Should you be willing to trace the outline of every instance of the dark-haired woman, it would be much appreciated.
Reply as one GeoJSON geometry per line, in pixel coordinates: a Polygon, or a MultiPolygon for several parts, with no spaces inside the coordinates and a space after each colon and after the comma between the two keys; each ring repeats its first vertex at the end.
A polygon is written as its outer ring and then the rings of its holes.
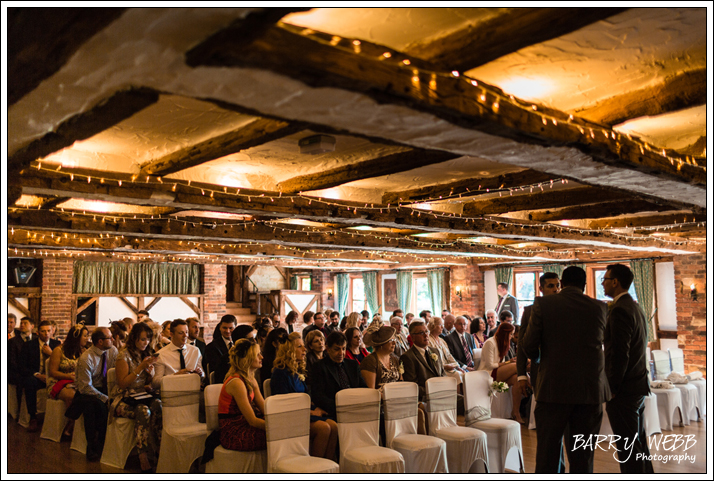
{"type": "Polygon", "coordinates": [[[271,376],[272,367],[279,345],[287,340],[288,334],[284,328],[278,328],[270,331],[263,346],[262,353],[263,357],[262,366],[259,371],[259,385],[261,389],[263,393],[263,382],[271,376]]]}
{"type": "Polygon", "coordinates": [[[482,317],[475,317],[470,325],[470,332],[474,339],[477,348],[482,348],[486,340],[486,324],[482,317]]]}
{"type": "Polygon", "coordinates": [[[509,323],[501,323],[496,331],[495,335],[484,343],[481,360],[478,370],[486,370],[491,372],[491,376],[494,381],[505,382],[509,385],[513,399],[512,418],[520,423],[524,422],[520,416],[518,409],[520,405],[521,394],[519,389],[512,388],[517,382],[517,376],[516,359],[514,358],[508,361],[503,361],[509,350],[514,331],[514,326],[509,323]]]}
{"type": "Polygon", "coordinates": [[[347,329],[345,336],[347,339],[347,343],[346,358],[354,360],[360,363],[370,354],[362,344],[362,335],[359,327],[354,326],[347,329]]]}
{"type": "Polygon", "coordinates": [[[135,420],[135,433],[137,441],[137,448],[142,472],[150,472],[151,466],[148,457],[150,450],[158,453],[161,429],[161,400],[156,396],[143,401],[136,399],[132,396],[151,393],[151,382],[154,372],[154,364],[157,359],[150,347],[153,335],[151,327],[144,323],[138,323],[133,326],[126,343],[125,348],[118,353],[115,366],[116,384],[110,396],[113,399],[109,422],[113,421],[112,414],[117,417],[123,417],[135,420]]]}

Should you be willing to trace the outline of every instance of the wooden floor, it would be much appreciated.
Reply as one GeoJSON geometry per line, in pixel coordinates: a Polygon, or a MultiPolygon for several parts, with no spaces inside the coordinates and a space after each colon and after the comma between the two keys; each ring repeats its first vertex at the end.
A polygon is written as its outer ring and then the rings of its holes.
{"type": "MultiPolygon", "coordinates": [[[[139,473],[139,464],[137,456],[130,456],[125,470],[120,470],[95,462],[87,462],[86,456],[70,449],[70,441],[58,443],[39,438],[40,433],[29,433],[7,415],[7,453],[8,461],[7,468],[9,474],[42,473],[97,473],[118,474],[139,473]]],[[[653,461],[655,473],[706,473],[706,421],[700,421],[685,427],[677,427],[672,431],[665,431],[664,434],[694,435],[695,445],[686,451],[682,448],[669,451],[652,449],[652,454],[671,455],[687,454],[695,459],[693,463],[688,460],[679,462],[671,460],[665,463],[661,461],[653,461]]],[[[535,473],[536,432],[522,427],[521,434],[526,473],[535,473]]],[[[613,456],[613,451],[597,451],[595,455],[595,473],[619,473],[619,465],[613,456]]]]}

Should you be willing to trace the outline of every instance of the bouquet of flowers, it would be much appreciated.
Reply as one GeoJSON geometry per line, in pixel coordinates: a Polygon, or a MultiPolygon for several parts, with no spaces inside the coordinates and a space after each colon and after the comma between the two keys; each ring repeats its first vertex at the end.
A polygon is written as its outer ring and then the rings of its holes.
{"type": "Polygon", "coordinates": [[[506,382],[501,381],[501,382],[494,381],[491,385],[490,388],[489,392],[489,396],[491,396],[497,393],[507,392],[509,389],[509,387],[506,382]]]}

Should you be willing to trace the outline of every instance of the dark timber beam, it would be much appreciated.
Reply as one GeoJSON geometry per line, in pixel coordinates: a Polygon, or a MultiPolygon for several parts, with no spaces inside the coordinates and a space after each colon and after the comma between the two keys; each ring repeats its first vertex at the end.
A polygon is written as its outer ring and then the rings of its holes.
{"type": "Polygon", "coordinates": [[[645,148],[634,139],[610,133],[600,124],[590,123],[582,119],[570,119],[566,113],[510,99],[498,89],[491,87],[490,93],[484,94],[485,83],[474,86],[445,72],[432,84],[432,72],[420,72],[404,66],[405,55],[395,52],[388,57],[363,55],[350,49],[350,39],[341,39],[337,46],[330,45],[331,36],[283,24],[269,30],[246,49],[231,41],[231,28],[227,29],[220,42],[210,39],[187,53],[187,63],[192,66],[229,67],[246,67],[267,69],[293,79],[297,79],[313,87],[330,87],[363,93],[380,103],[399,104],[437,116],[455,125],[529,144],[576,148],[597,162],[661,175],[676,181],[706,186],[706,171],[685,162],[671,161],[658,150],[645,148]]]}
{"type": "MultiPolygon", "coordinates": [[[[690,213],[675,213],[673,214],[650,215],[631,217],[625,217],[605,218],[594,220],[588,222],[588,228],[596,229],[603,228],[614,228],[667,226],[692,222],[707,222],[707,215],[697,215],[690,213]]],[[[706,231],[706,226],[702,226],[702,230],[706,231]]]]}
{"type": "Polygon", "coordinates": [[[634,214],[640,212],[659,212],[673,210],[671,206],[657,204],[637,199],[607,201],[604,200],[593,204],[570,206],[545,210],[535,210],[532,212],[528,212],[528,219],[533,221],[542,222],[547,222],[561,220],[584,219],[596,219],[604,217],[609,217],[627,214],[634,214]]]}
{"type": "Polygon", "coordinates": [[[247,125],[236,130],[221,135],[169,154],[161,158],[152,161],[142,166],[140,175],[164,176],[226,156],[304,130],[304,126],[298,123],[292,124],[284,121],[269,119],[258,118],[247,125]]]}
{"type": "Polygon", "coordinates": [[[592,106],[576,111],[577,115],[594,122],[612,126],[634,118],[659,115],[665,113],[706,104],[708,88],[706,67],[685,72],[666,78],[663,83],[649,87],[632,91],[603,100],[592,106]]]}
{"type": "Polygon", "coordinates": [[[502,14],[468,26],[439,39],[406,47],[406,53],[428,61],[445,71],[457,70],[463,72],[477,67],[531,45],[549,40],[577,30],[590,24],[625,11],[627,8],[511,8],[502,14]]]}
{"type": "Polygon", "coordinates": [[[437,164],[460,157],[448,152],[416,149],[404,152],[399,152],[376,158],[345,165],[324,171],[292,178],[278,184],[278,190],[284,193],[291,194],[329,188],[358,180],[382,176],[406,171],[429,165],[437,164]]]}

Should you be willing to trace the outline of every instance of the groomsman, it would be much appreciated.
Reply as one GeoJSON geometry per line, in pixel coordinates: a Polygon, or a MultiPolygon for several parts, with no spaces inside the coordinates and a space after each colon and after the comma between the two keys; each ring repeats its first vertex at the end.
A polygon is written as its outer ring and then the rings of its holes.
{"type": "Polygon", "coordinates": [[[497,287],[497,292],[500,298],[495,310],[498,316],[503,311],[507,310],[511,312],[513,316],[513,324],[517,325],[519,320],[518,316],[520,312],[517,299],[508,292],[508,284],[504,283],[499,283],[497,287]]]}

